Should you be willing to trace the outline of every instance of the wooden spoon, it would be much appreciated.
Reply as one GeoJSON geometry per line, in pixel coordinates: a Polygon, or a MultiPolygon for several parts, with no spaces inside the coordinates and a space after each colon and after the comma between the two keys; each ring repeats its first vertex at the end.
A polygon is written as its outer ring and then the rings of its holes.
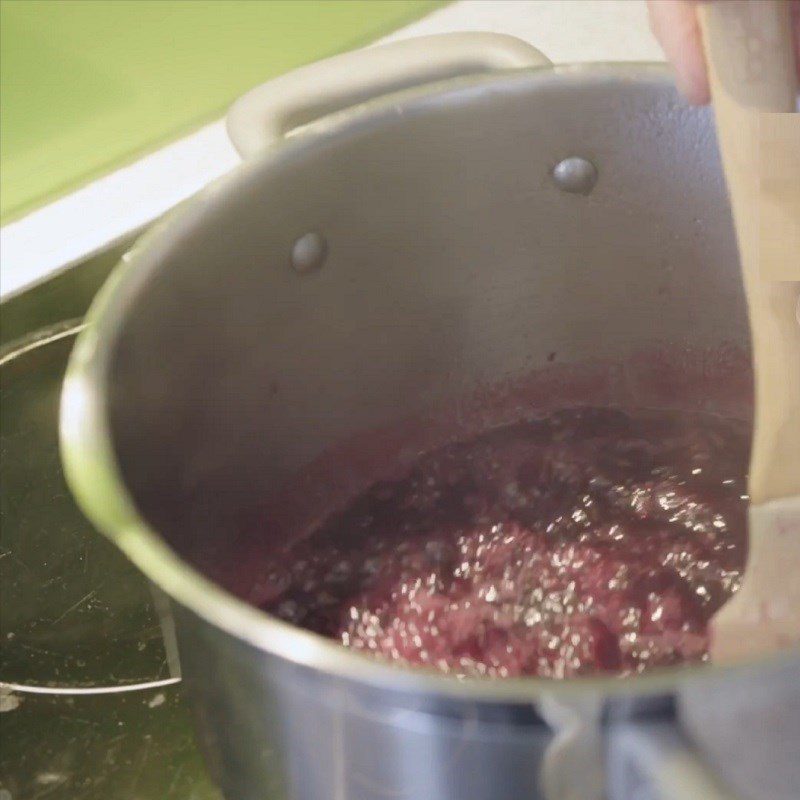
{"type": "Polygon", "coordinates": [[[699,11],[721,152],[735,224],[750,321],[755,380],[755,415],[749,478],[749,555],[742,587],[712,620],[711,656],[713,660],[726,661],[800,644],[800,304],[800,114],[796,114],[797,80],[788,3],[783,0],[717,0],[701,5],[699,11]]]}

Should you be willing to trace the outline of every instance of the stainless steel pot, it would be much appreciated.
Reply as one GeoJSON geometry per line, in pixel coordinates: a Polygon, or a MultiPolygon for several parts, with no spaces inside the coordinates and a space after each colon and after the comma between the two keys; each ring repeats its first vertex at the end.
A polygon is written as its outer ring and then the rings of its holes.
{"type": "MultiPolygon", "coordinates": [[[[382,665],[261,613],[208,577],[242,549],[237,516],[335,443],[493,384],[513,382],[551,360],[617,364],[620,386],[630,377],[623,366],[651,346],[698,354],[748,347],[748,332],[732,229],[709,114],[683,106],[663,68],[649,65],[552,66],[533,48],[509,38],[476,33],[407,42],[339,57],[261,87],[233,106],[228,126],[247,163],[174,213],[136,246],[98,297],[71,360],[62,403],[62,449],[70,483],[85,511],[171,599],[184,677],[192,696],[209,767],[228,798],[493,800],[529,797],[563,798],[622,797],[647,775],[666,797],[710,796],[719,789],[700,762],[678,774],[647,756],[643,731],[673,717],[676,701],[694,735],[720,758],[719,731],[731,729],[731,698],[764,677],[766,666],[677,670],[629,680],[460,680],[382,665]]],[[[686,387],[678,374],[666,389],[674,401],[720,408],[720,395],[686,387]]],[[[769,666],[772,681],[797,672],[793,661],[769,666]]]]}

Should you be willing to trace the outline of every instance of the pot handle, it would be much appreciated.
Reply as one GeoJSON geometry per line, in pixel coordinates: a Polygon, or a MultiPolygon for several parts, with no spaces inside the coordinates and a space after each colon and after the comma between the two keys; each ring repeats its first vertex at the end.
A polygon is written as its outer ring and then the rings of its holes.
{"type": "Polygon", "coordinates": [[[227,114],[226,124],[229,136],[240,155],[247,159],[281,139],[293,129],[326,115],[396,91],[457,77],[513,69],[551,65],[550,61],[534,47],[512,35],[482,33],[454,33],[415,38],[339,55],[302,67],[253,89],[236,101],[227,114]]]}

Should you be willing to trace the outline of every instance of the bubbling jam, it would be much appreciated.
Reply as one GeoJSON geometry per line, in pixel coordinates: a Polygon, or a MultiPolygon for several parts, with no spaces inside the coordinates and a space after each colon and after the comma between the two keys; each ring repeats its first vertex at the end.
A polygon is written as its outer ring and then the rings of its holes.
{"type": "Polygon", "coordinates": [[[297,542],[273,555],[262,574],[269,599],[262,607],[279,618],[340,641],[343,645],[388,660],[463,676],[564,678],[600,672],[630,675],[653,668],[707,659],[709,617],[738,589],[746,552],[746,473],[750,431],[745,423],[697,413],[598,409],[568,409],[491,431],[420,456],[409,472],[395,481],[378,483],[297,542]]]}

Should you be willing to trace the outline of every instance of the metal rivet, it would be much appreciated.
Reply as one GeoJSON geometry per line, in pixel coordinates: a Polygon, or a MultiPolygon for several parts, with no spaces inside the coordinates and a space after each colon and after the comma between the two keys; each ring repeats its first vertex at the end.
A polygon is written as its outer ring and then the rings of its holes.
{"type": "Polygon", "coordinates": [[[571,193],[589,194],[593,189],[598,179],[598,172],[594,164],[582,157],[569,157],[558,163],[554,168],[552,174],[553,180],[561,190],[571,193]]]}
{"type": "Polygon", "coordinates": [[[327,244],[322,234],[311,232],[299,237],[292,246],[291,257],[291,266],[299,273],[304,274],[320,268],[324,262],[327,254],[327,244]]]}

